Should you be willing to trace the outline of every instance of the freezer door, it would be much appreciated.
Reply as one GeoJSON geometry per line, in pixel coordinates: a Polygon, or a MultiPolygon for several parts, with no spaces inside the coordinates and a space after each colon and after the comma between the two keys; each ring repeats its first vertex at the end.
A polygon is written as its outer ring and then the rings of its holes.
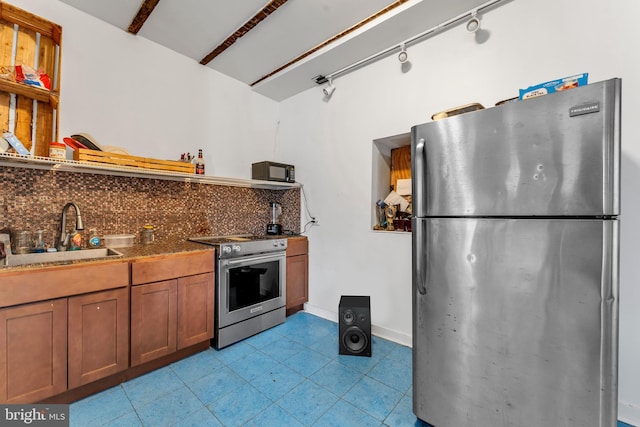
{"type": "Polygon", "coordinates": [[[616,425],[617,409],[618,247],[618,220],[476,219],[451,219],[413,220],[414,266],[413,279],[413,408],[417,417],[436,427],[521,426],[576,427],[580,426],[611,427],[616,425]]]}
{"type": "Polygon", "coordinates": [[[620,79],[607,81],[527,100],[465,114],[412,127],[412,156],[413,212],[417,217],[434,216],[594,216],[619,214],[620,104],[620,79]]]}

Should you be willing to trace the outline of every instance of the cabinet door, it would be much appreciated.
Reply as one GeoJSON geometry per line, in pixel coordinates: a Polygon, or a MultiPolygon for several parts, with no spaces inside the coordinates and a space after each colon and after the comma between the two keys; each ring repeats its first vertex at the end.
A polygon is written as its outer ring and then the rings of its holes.
{"type": "Polygon", "coordinates": [[[287,257],[286,272],[286,308],[288,309],[297,307],[308,301],[308,255],[300,255],[287,257]]]}
{"type": "Polygon", "coordinates": [[[213,273],[208,273],[180,278],[178,280],[178,349],[184,348],[207,340],[213,338],[214,314],[214,278],[213,273]]]}
{"type": "Polygon", "coordinates": [[[8,308],[0,310],[0,382],[0,403],[32,403],[60,393],[67,389],[67,298],[8,308]]]}
{"type": "Polygon", "coordinates": [[[176,351],[177,321],[177,280],[164,281],[131,287],[131,366],[135,366],[171,353],[176,351]]]}
{"type": "Polygon", "coordinates": [[[128,320],[129,304],[128,287],[78,296],[69,298],[68,333],[68,385],[69,389],[77,387],[124,370],[128,367],[128,338],[129,324],[128,320]]]}

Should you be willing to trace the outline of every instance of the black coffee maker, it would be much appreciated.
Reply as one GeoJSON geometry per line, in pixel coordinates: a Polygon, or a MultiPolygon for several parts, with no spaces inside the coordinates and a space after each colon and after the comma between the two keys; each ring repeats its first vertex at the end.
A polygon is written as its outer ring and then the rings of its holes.
{"type": "Polygon", "coordinates": [[[282,226],[279,221],[280,215],[281,217],[282,211],[281,204],[277,202],[270,202],[271,216],[271,223],[267,224],[266,233],[268,235],[281,235],[283,231],[282,226]]]}

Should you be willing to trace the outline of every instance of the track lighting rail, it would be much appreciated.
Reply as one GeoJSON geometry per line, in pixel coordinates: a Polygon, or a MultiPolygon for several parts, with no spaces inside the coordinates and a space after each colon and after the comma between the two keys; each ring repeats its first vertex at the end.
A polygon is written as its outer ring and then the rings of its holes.
{"type": "Polygon", "coordinates": [[[376,60],[395,52],[402,52],[402,49],[439,33],[466,20],[473,18],[478,19],[476,15],[480,13],[495,8],[500,4],[512,0],[490,0],[480,6],[468,11],[412,37],[399,44],[394,45],[372,55],[329,74],[316,76],[312,78],[318,85],[323,84],[335,78],[360,68],[376,60]]]}

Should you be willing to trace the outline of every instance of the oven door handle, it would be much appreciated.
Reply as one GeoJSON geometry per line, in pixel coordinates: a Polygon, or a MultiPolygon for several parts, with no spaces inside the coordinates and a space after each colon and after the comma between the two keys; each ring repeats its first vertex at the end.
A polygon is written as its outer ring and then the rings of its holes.
{"type": "Polygon", "coordinates": [[[236,259],[229,260],[225,260],[225,265],[233,265],[249,263],[260,261],[277,260],[284,257],[284,252],[281,254],[273,254],[260,256],[250,257],[243,257],[236,259]]]}

